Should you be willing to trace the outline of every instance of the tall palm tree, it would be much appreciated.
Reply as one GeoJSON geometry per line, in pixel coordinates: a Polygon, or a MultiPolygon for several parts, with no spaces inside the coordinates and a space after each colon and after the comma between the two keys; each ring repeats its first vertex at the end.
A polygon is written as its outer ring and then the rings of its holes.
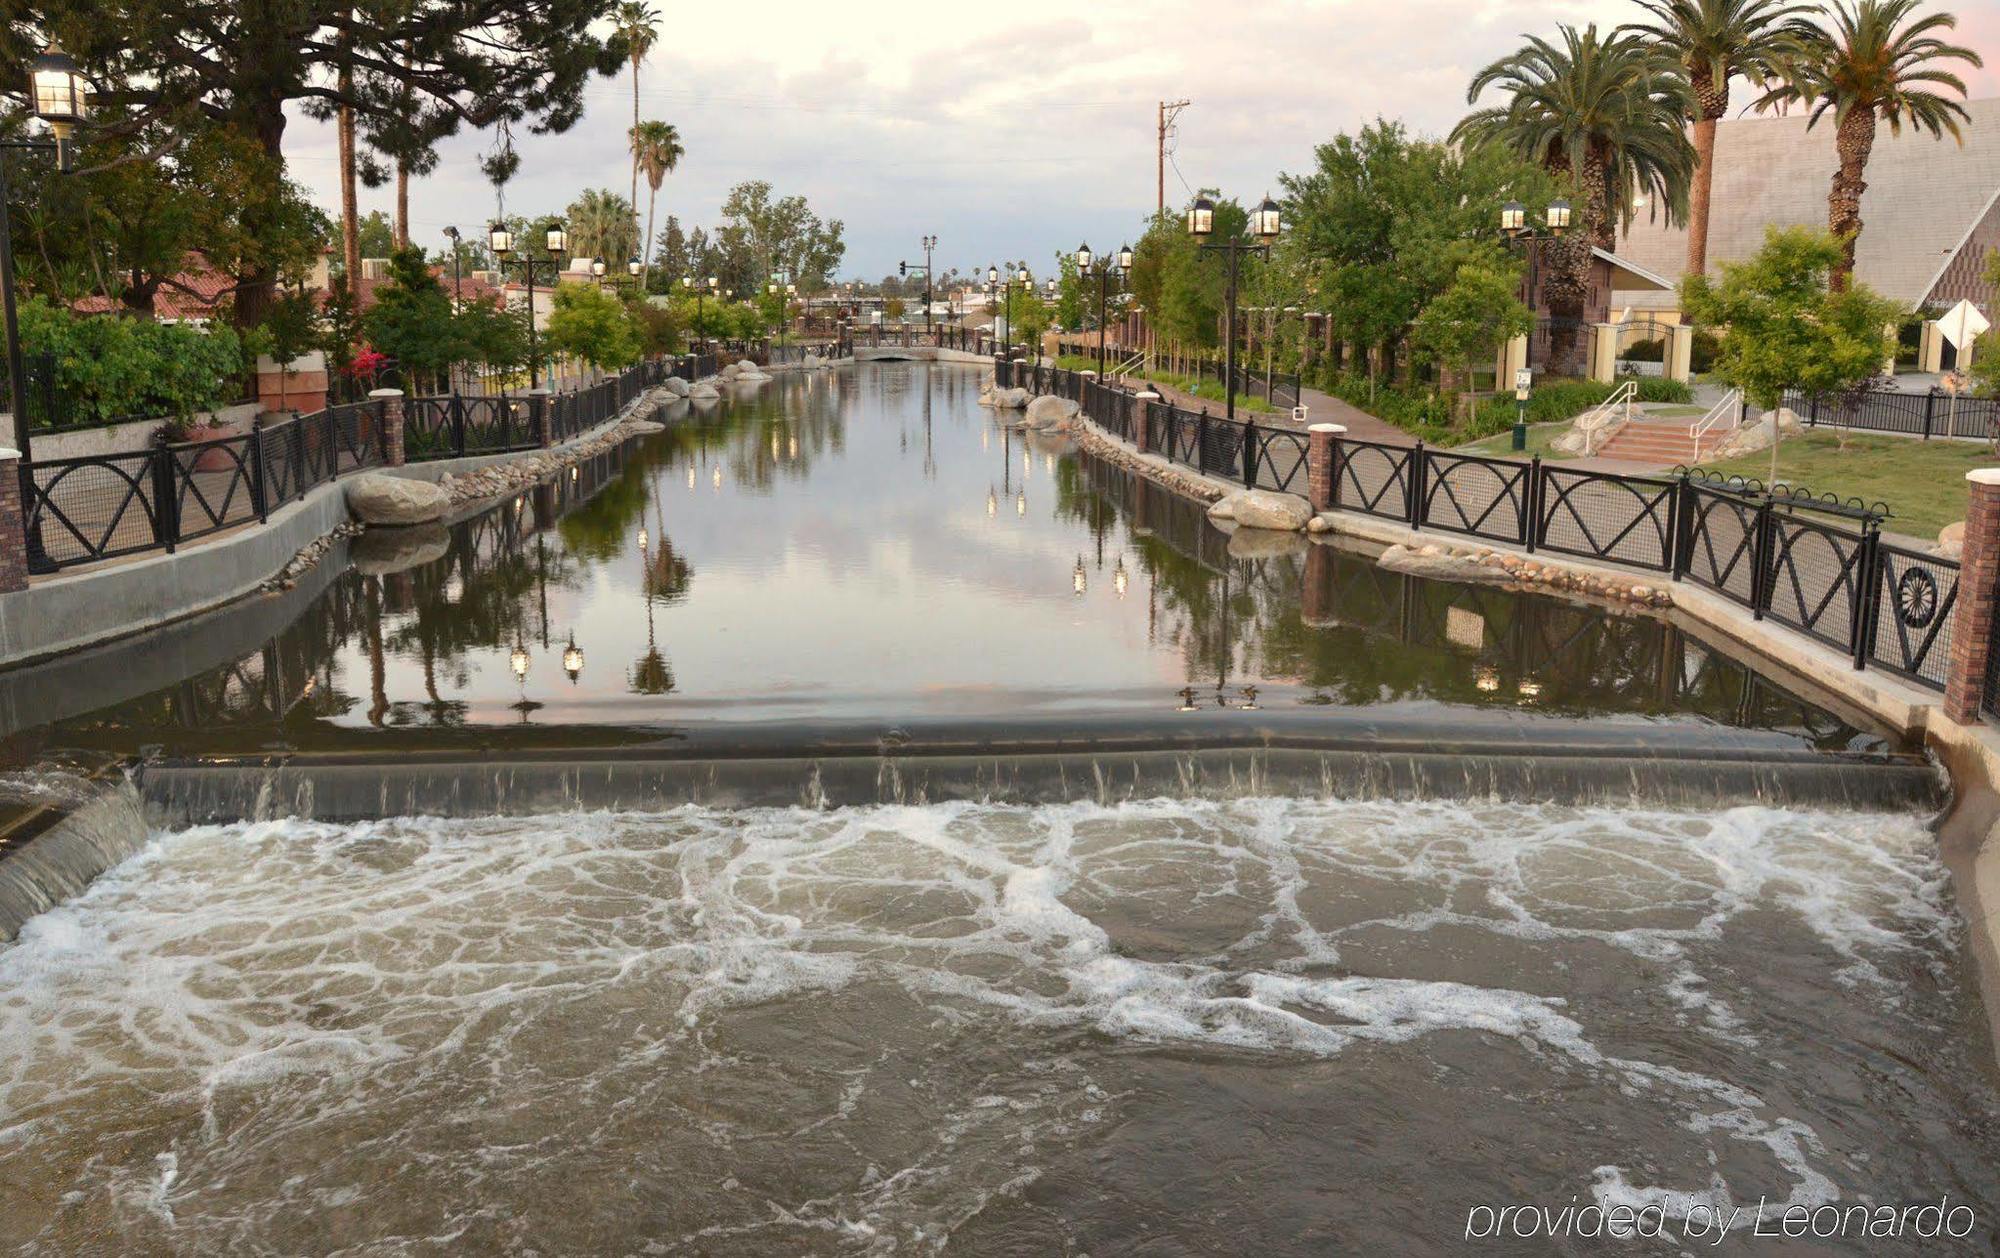
{"type": "Polygon", "coordinates": [[[1705,272],[1712,194],[1714,150],[1717,124],[1728,112],[1731,78],[1740,76],[1759,86],[1775,78],[1785,61],[1799,53],[1815,28],[1803,18],[1819,11],[1818,4],[1789,0],[1637,0],[1654,20],[1631,27],[1655,40],[1681,64],[1692,92],[1695,161],[1688,216],[1687,273],[1705,272]]]}
{"type": "Polygon", "coordinates": [[[564,212],[571,256],[601,258],[612,264],[637,252],[637,215],[630,202],[608,189],[586,189],[564,212]]]}
{"type": "Polygon", "coordinates": [[[1921,0],[1834,0],[1830,30],[1816,26],[1777,84],[1754,104],[1759,109],[1797,104],[1810,109],[1808,128],[1833,113],[1839,164],[1830,184],[1828,226],[1843,242],[1844,262],[1829,279],[1833,289],[1844,290],[1853,272],[1857,241],[1863,225],[1859,206],[1879,121],[1887,121],[1892,135],[1900,135],[1904,123],[1939,138],[1948,133],[1962,144],[1961,122],[1970,121],[1965,107],[1945,93],[1967,94],[1963,80],[1940,64],[1956,60],[1978,68],[1983,62],[1974,50],[1944,42],[1936,33],[1956,28],[1956,17],[1946,11],[1914,16],[1921,0]]]}
{"type": "MultiPolygon", "coordinates": [[[[1451,139],[1471,145],[1496,145],[1575,183],[1581,202],[1572,234],[1543,248],[1549,276],[1543,288],[1552,314],[1571,322],[1583,314],[1593,247],[1614,249],[1619,228],[1630,224],[1637,195],[1653,196],[1673,224],[1685,217],[1695,153],[1683,127],[1692,93],[1670,54],[1640,33],[1623,28],[1601,37],[1595,24],[1582,29],[1564,25],[1557,43],[1530,36],[1524,47],[1477,72],[1468,89],[1468,104],[1494,85],[1506,92],[1505,102],[1472,112],[1455,127],[1451,139]]],[[[1555,355],[1562,370],[1578,370],[1576,327],[1555,335],[1555,355]]]]}
{"type": "MultiPolygon", "coordinates": [[[[613,20],[618,34],[623,37],[632,71],[633,115],[633,129],[640,124],[639,80],[642,63],[657,39],[661,18],[657,10],[643,0],[621,0],[614,11],[613,20]]],[[[640,166],[635,152],[631,174],[630,203],[636,206],[636,195],[640,166]]]]}
{"type": "Polygon", "coordinates": [[[650,259],[654,244],[654,226],[657,195],[666,175],[675,169],[685,153],[676,126],[660,121],[648,121],[634,126],[631,137],[633,155],[649,184],[649,200],[640,291],[646,291],[650,276],[650,259]]]}

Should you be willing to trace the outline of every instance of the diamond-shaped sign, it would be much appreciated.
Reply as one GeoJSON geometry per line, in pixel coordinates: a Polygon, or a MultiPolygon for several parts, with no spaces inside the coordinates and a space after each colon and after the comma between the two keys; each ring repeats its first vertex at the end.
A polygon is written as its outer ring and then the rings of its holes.
{"type": "Polygon", "coordinates": [[[1989,322],[1970,301],[1963,300],[1939,319],[1937,325],[1940,333],[1954,348],[1963,349],[1969,346],[1992,326],[1989,322]]]}

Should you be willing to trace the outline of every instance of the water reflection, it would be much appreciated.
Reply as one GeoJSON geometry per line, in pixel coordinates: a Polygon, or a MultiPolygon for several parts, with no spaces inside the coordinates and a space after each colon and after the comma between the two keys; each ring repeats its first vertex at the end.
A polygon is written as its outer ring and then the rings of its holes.
{"type": "Polygon", "coordinates": [[[1443,704],[1565,718],[1631,719],[1776,731],[1828,748],[1871,737],[1665,624],[1544,597],[1416,579],[1300,536],[1226,535],[1195,505],[1046,436],[1015,433],[975,406],[976,372],[903,365],[787,382],[707,411],[677,407],[664,434],[610,452],[433,537],[367,536],[353,566],[283,627],[229,662],[135,694],[118,693],[119,674],[101,669],[92,710],[37,732],[33,744],[260,749],[322,745],[377,731],[504,734],[507,725],[543,737],[651,741],[697,724],[1126,714],[1283,713],[1443,704]]]}

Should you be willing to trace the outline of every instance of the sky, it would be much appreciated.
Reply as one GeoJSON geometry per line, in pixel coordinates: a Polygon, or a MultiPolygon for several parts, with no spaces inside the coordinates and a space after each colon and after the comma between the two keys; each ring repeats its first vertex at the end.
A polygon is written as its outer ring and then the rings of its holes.
{"type": "MultiPolygon", "coordinates": [[[[660,190],[659,218],[712,226],[730,186],[759,177],[847,225],[843,278],[879,279],[901,260],[922,261],[921,236],[936,235],[939,271],[1022,257],[1038,269],[1085,241],[1101,254],[1135,236],[1156,204],[1154,127],[1157,101],[1186,98],[1166,175],[1169,206],[1205,185],[1250,204],[1276,187],[1279,173],[1310,168],[1314,146],[1382,115],[1440,135],[1466,111],[1465,87],[1474,70],[1563,22],[1610,26],[1642,16],[1632,0],[1300,0],[1218,5],[1178,0],[1011,0],[1007,5],[940,5],[931,0],[858,0],[848,5],[777,0],[737,6],[660,3],[667,20],[640,77],[640,115],[676,124],[688,154],[660,190]]],[[[628,190],[632,74],[591,82],[583,121],[562,136],[515,135],[523,167],[506,192],[509,213],[557,213],[585,186],[628,190]]],[[[445,143],[437,172],[412,184],[412,236],[437,247],[448,224],[472,234],[494,215],[496,197],[476,166],[491,137],[467,134],[445,143]]],[[[285,139],[291,170],[324,207],[339,205],[333,128],[293,115],[285,139]]],[[[1955,0],[1959,40],[1980,52],[1988,66],[1967,76],[1973,97],[2000,96],[2000,2],[1955,0]]],[[[362,190],[362,209],[392,210],[392,189],[362,190]]]]}

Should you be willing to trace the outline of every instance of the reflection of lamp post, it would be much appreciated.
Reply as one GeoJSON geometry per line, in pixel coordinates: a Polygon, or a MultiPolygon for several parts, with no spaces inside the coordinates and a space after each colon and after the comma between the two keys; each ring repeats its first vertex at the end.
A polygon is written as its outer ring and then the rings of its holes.
{"type": "Polygon", "coordinates": [[[1116,560],[1113,573],[1113,582],[1116,595],[1122,599],[1126,594],[1128,586],[1128,574],[1122,554],[1116,560]]]}
{"type": "Polygon", "coordinates": [[[489,227],[489,246],[503,277],[509,265],[519,268],[526,285],[531,389],[539,389],[539,358],[536,341],[535,278],[539,267],[548,266],[551,285],[555,283],[560,273],[560,255],[567,252],[567,237],[560,221],[551,220],[544,232],[545,253],[538,257],[523,249],[517,257],[512,233],[504,223],[496,221],[489,227]]]}
{"type": "Polygon", "coordinates": [[[1269,258],[1272,243],[1281,232],[1280,208],[1267,196],[1250,216],[1250,230],[1259,243],[1252,245],[1235,236],[1219,244],[1206,243],[1213,232],[1215,203],[1207,196],[1199,196],[1187,212],[1187,230],[1198,240],[1202,251],[1223,253],[1228,258],[1226,300],[1226,416],[1233,420],[1235,412],[1236,332],[1239,266],[1243,254],[1254,253],[1269,258]]]}
{"type": "Polygon", "coordinates": [[[1078,554],[1073,571],[1073,591],[1076,596],[1081,596],[1086,592],[1087,582],[1087,575],[1085,566],[1082,556],[1078,554]]]}
{"type": "Polygon", "coordinates": [[[531,660],[517,631],[517,641],[510,655],[510,667],[518,682],[524,683],[530,669],[531,660]]]}
{"type": "Polygon", "coordinates": [[[573,629],[562,658],[563,668],[574,686],[577,682],[584,663],[584,654],[576,644],[573,629]]]}

